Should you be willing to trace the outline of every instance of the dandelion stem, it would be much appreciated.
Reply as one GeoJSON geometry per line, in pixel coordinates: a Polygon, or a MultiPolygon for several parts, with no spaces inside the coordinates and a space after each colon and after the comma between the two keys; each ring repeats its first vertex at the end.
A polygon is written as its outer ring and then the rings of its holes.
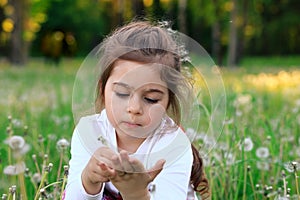
{"type": "Polygon", "coordinates": [[[20,187],[21,192],[22,200],[27,200],[27,195],[25,183],[24,177],[24,173],[20,173],[19,175],[18,173],[18,176],[20,187]]]}
{"type": "Polygon", "coordinates": [[[49,184],[46,186],[40,189],[46,189],[50,187],[61,183],[61,181],[57,181],[55,182],[54,182],[50,184],[49,184]]]}
{"type": "Polygon", "coordinates": [[[256,191],[255,189],[253,180],[251,171],[249,171],[249,177],[250,181],[254,196],[254,199],[257,200],[256,191]]]}
{"type": "Polygon", "coordinates": [[[294,172],[295,177],[295,181],[296,189],[298,200],[300,200],[299,189],[298,182],[298,178],[296,170],[294,172]]]}
{"type": "Polygon", "coordinates": [[[62,186],[61,189],[61,195],[60,193],[61,200],[63,199],[63,197],[65,186],[67,179],[67,174],[65,173],[63,180],[62,186]]]}
{"type": "Polygon", "coordinates": [[[243,200],[246,200],[246,192],[247,186],[246,188],[247,184],[247,173],[248,169],[247,171],[246,158],[246,156],[243,151],[244,157],[244,178],[243,193],[243,200]]]}
{"type": "Polygon", "coordinates": [[[63,158],[63,150],[61,150],[60,155],[60,159],[58,169],[57,175],[57,179],[56,180],[58,181],[60,176],[62,164],[63,158]]]}
{"type": "Polygon", "coordinates": [[[48,174],[48,171],[46,170],[45,169],[43,175],[42,173],[42,178],[38,188],[36,192],[36,194],[34,200],[38,200],[38,199],[40,192],[41,189],[43,184],[44,184],[46,178],[48,174]]]}

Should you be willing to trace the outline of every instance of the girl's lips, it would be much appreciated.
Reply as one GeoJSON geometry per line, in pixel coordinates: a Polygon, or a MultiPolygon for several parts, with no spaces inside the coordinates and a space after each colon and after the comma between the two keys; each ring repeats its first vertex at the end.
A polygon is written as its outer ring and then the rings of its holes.
{"type": "Polygon", "coordinates": [[[126,126],[131,128],[140,127],[141,125],[136,123],[128,122],[123,122],[126,126]]]}

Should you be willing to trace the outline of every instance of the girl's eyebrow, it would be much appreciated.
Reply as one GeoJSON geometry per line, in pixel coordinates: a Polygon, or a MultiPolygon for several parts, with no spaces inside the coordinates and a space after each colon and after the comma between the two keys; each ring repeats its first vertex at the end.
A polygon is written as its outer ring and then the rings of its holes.
{"type": "Polygon", "coordinates": [[[116,85],[124,87],[128,89],[134,89],[127,84],[122,82],[113,82],[113,85],[116,85]]]}
{"type": "Polygon", "coordinates": [[[165,94],[164,92],[158,89],[150,89],[145,91],[147,92],[145,93],[150,93],[154,92],[158,93],[165,94]]]}
{"type": "MultiPolygon", "coordinates": [[[[134,90],[134,88],[125,83],[121,82],[113,82],[113,85],[122,86],[120,87],[125,87],[125,88],[130,90],[134,90]]],[[[164,94],[166,93],[162,91],[162,90],[154,88],[151,88],[147,90],[144,92],[149,93],[155,92],[158,93],[164,94]]]]}

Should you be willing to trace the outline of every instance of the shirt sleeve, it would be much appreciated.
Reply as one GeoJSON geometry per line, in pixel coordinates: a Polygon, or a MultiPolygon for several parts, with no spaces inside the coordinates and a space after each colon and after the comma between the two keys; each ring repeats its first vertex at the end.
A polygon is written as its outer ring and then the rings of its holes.
{"type": "Polygon", "coordinates": [[[75,128],[72,138],[71,145],[71,159],[69,163],[70,166],[69,171],[68,180],[65,191],[65,196],[64,200],[101,200],[103,195],[104,186],[105,184],[104,183],[102,189],[99,194],[93,195],[87,194],[82,184],[81,177],[82,172],[85,167],[87,164],[91,156],[90,154],[85,148],[80,140],[78,133],[78,130],[75,128]]]}
{"type": "Polygon", "coordinates": [[[154,189],[150,192],[151,200],[171,199],[174,200],[186,200],[187,198],[188,189],[190,182],[190,178],[193,159],[192,151],[190,147],[176,162],[171,165],[161,171],[161,172],[155,179],[152,184],[154,184],[154,189]]]}

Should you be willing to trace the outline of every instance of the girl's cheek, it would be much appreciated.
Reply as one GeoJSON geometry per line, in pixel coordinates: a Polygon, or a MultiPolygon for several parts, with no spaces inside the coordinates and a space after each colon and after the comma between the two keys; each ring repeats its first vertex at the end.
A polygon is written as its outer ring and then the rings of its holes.
{"type": "Polygon", "coordinates": [[[152,106],[151,106],[148,111],[149,123],[150,124],[156,124],[160,123],[161,120],[164,116],[166,112],[165,108],[161,105],[160,104],[156,104],[152,106]]]}

